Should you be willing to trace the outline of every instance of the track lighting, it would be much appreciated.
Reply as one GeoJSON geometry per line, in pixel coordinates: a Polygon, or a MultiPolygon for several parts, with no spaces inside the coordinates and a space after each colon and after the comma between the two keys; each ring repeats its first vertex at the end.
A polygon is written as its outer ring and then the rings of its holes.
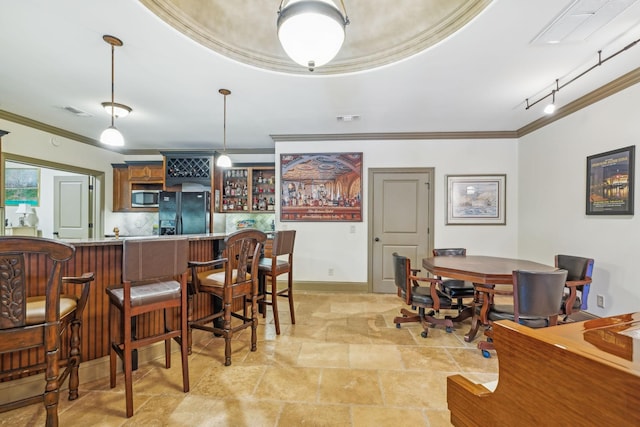
{"type": "Polygon", "coordinates": [[[561,85],[559,83],[559,79],[556,79],[555,84],[556,82],[555,88],[550,92],[531,103],[529,102],[529,98],[526,98],[525,103],[525,109],[527,110],[546,99],[550,97],[552,98],[552,102],[546,106],[543,110],[545,114],[552,114],[556,111],[555,94],[571,83],[577,80],[602,64],[636,45],[640,42],[640,39],[637,39],[611,55],[603,59],[602,56],[602,50],[598,51],[598,62],[581,73],[561,85]]]}

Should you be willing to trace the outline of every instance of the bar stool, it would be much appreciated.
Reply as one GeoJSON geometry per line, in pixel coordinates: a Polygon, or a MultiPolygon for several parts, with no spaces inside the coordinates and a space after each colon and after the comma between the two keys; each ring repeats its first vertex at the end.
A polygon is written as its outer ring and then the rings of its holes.
{"type": "Polygon", "coordinates": [[[125,383],[126,416],[130,418],[133,414],[132,380],[133,360],[132,351],[156,342],[165,341],[165,366],[170,369],[171,341],[172,337],[180,345],[182,362],[183,392],[189,392],[187,305],[187,287],[189,244],[186,238],[160,238],[158,239],[124,240],[123,248],[122,286],[108,287],[106,291],[110,302],[109,308],[110,362],[110,388],[116,387],[116,355],[123,360],[125,383]],[[164,321],[161,331],[150,332],[151,335],[138,338],[132,334],[132,327],[138,315],[162,310],[164,321]],[[167,317],[171,309],[179,309],[178,324],[172,329],[168,326],[167,317]],[[116,311],[119,319],[119,330],[114,324],[116,311]]]}
{"type": "Polygon", "coordinates": [[[280,335],[280,328],[277,301],[277,297],[288,297],[292,325],[295,324],[295,317],[293,297],[293,253],[296,230],[282,230],[274,233],[273,247],[271,257],[265,257],[260,260],[259,267],[259,274],[264,277],[269,276],[271,279],[271,286],[269,291],[265,279],[264,296],[259,302],[263,306],[263,315],[266,315],[266,305],[272,305],[274,321],[276,330],[276,334],[280,335]],[[286,273],[288,274],[288,287],[279,291],[277,287],[277,276],[281,275],[286,273]],[[279,256],[287,255],[287,260],[279,259],[279,256]]]}

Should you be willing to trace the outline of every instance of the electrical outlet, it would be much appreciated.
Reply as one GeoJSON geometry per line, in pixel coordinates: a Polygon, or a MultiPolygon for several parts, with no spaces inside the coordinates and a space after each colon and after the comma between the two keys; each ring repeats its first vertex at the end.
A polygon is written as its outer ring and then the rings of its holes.
{"type": "Polygon", "coordinates": [[[604,308],[605,306],[604,296],[602,295],[597,295],[597,302],[596,302],[598,307],[600,308],[604,308]]]}
{"type": "Polygon", "coordinates": [[[334,270],[333,268],[329,268],[328,271],[328,276],[333,276],[334,274],[334,270]]]}

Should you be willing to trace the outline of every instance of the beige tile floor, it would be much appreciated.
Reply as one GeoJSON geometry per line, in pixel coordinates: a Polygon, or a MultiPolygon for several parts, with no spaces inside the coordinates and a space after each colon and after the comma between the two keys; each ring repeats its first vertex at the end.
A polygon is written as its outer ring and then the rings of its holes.
{"type": "MultiPolygon", "coordinates": [[[[403,305],[396,295],[297,292],[295,296],[296,324],[291,324],[286,300],[282,299],[280,314],[282,333],[276,336],[269,309],[266,319],[260,319],[258,348],[256,352],[249,351],[250,331],[245,330],[233,340],[232,366],[223,365],[223,340],[201,331],[194,331],[194,353],[189,359],[191,391],[183,394],[179,357],[174,357],[171,370],[164,369],[163,358],[144,365],[134,373],[134,416],[128,420],[125,415],[123,376],[119,374],[117,387],[110,390],[108,377],[91,383],[81,383],[79,400],[70,402],[61,394],[59,412],[60,426],[164,426],[301,426],[450,426],[446,400],[446,377],[459,372],[480,383],[497,379],[498,362],[494,352],[490,359],[483,358],[476,345],[481,335],[472,343],[464,343],[463,336],[470,324],[469,320],[456,325],[455,331],[449,334],[439,327],[430,329],[428,339],[420,337],[421,327],[417,324],[404,324],[401,329],[396,329],[393,319],[403,305]]],[[[0,414],[0,425],[44,425],[44,409],[38,404],[0,414]]]]}

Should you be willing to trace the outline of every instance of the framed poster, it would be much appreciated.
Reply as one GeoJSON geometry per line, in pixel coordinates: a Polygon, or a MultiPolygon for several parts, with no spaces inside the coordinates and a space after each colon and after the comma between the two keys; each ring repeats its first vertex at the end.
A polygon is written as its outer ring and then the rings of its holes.
{"type": "Polygon", "coordinates": [[[587,157],[586,210],[586,215],[634,215],[634,162],[635,146],[627,147],[598,154],[587,157]]]}
{"type": "Polygon", "coordinates": [[[446,225],[506,225],[506,174],[499,175],[447,175],[447,218],[446,225]]]}
{"type": "Polygon", "coordinates": [[[26,204],[32,206],[39,206],[39,186],[40,170],[37,168],[5,168],[5,206],[16,206],[20,204],[26,204]]]}
{"type": "Polygon", "coordinates": [[[362,153],[315,153],[313,154],[281,154],[280,161],[280,221],[339,221],[362,222],[362,153]]]}

